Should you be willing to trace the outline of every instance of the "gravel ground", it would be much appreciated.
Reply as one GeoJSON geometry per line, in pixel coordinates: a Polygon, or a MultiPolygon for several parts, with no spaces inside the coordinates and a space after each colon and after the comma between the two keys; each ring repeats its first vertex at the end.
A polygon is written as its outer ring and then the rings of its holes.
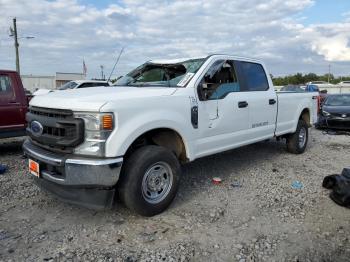
{"type": "Polygon", "coordinates": [[[272,141],[260,143],[198,160],[183,167],[183,173],[179,193],[170,208],[160,215],[150,218],[140,217],[130,212],[119,203],[111,210],[97,212],[63,203],[42,192],[32,182],[32,178],[26,172],[27,160],[21,157],[21,144],[24,139],[14,139],[2,140],[0,144],[0,163],[7,165],[10,169],[4,175],[0,175],[0,261],[241,261],[349,261],[350,253],[350,210],[336,205],[328,197],[329,192],[321,187],[323,177],[329,174],[340,173],[342,168],[350,165],[350,137],[343,135],[325,135],[313,128],[307,151],[301,155],[294,155],[286,152],[284,143],[272,141]],[[212,176],[219,176],[224,180],[219,186],[211,183],[212,176]],[[297,180],[303,183],[303,189],[292,189],[291,184],[297,180]]]}

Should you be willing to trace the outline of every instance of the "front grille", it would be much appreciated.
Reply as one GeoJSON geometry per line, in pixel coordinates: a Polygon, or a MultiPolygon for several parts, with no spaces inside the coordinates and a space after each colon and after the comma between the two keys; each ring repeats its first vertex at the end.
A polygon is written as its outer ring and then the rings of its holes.
{"type": "Polygon", "coordinates": [[[72,111],[70,110],[52,109],[46,108],[30,107],[29,112],[34,115],[44,116],[54,118],[64,119],[73,115],[72,111]]]}
{"type": "Polygon", "coordinates": [[[44,135],[45,134],[48,134],[52,136],[64,137],[66,133],[66,129],[62,128],[58,128],[45,126],[43,130],[44,135]]]}
{"type": "Polygon", "coordinates": [[[27,132],[34,143],[40,146],[53,151],[66,152],[71,153],[76,146],[83,142],[84,138],[84,124],[83,120],[74,118],[73,112],[70,110],[65,110],[34,107],[30,107],[26,117],[28,124],[27,132]],[[42,125],[42,129],[40,135],[32,131],[31,124],[33,121],[37,121],[42,125]]]}

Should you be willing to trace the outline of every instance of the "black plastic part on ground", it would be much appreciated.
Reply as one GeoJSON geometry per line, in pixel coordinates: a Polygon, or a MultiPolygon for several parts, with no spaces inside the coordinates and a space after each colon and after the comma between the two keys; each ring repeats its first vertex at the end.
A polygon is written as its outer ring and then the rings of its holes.
{"type": "Polygon", "coordinates": [[[327,176],[324,178],[322,186],[328,189],[331,189],[330,197],[333,201],[339,205],[350,208],[350,168],[344,168],[341,175],[331,175],[327,176]]]}
{"type": "Polygon", "coordinates": [[[322,134],[335,135],[345,135],[350,136],[350,131],[337,130],[331,129],[324,129],[322,132],[322,134]]]}

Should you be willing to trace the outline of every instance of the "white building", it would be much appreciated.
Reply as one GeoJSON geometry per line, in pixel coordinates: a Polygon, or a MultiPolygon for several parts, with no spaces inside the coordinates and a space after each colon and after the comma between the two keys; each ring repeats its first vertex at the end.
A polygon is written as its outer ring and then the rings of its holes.
{"type": "Polygon", "coordinates": [[[38,89],[49,89],[51,90],[56,88],[55,77],[56,76],[49,76],[31,75],[21,75],[21,77],[24,88],[32,92],[33,92],[38,89]]]}
{"type": "Polygon", "coordinates": [[[68,73],[56,72],[55,76],[30,75],[21,75],[22,81],[24,88],[32,92],[36,91],[38,89],[48,89],[52,90],[57,88],[70,81],[75,80],[83,80],[85,79],[85,75],[80,73],[68,73]]]}

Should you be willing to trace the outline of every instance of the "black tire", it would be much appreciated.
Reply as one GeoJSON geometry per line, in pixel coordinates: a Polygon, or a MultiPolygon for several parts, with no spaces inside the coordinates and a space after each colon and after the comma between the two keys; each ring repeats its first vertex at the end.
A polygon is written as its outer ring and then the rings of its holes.
{"type": "Polygon", "coordinates": [[[308,142],[308,126],[304,120],[299,120],[298,123],[297,128],[295,133],[291,134],[287,137],[287,150],[292,153],[296,154],[300,154],[304,152],[308,142]],[[304,143],[300,143],[299,138],[299,136],[303,133],[301,132],[305,132],[305,141],[304,143]]]}
{"type": "MultiPolygon", "coordinates": [[[[161,146],[148,145],[137,149],[124,163],[119,183],[118,184],[118,191],[120,199],[124,202],[125,206],[131,210],[143,216],[153,216],[162,212],[170,205],[177,193],[181,171],[181,167],[179,162],[174,153],[161,146]],[[168,185],[167,190],[164,189],[164,195],[157,201],[150,203],[154,200],[146,199],[151,197],[151,195],[147,193],[162,194],[162,191],[153,190],[147,191],[150,187],[144,186],[150,184],[150,182],[147,183],[143,180],[152,176],[146,174],[155,174],[153,178],[158,175],[156,173],[159,166],[167,170],[171,170],[171,174],[165,173],[161,175],[161,182],[156,183],[157,179],[153,180],[153,186],[159,186],[159,183],[162,184],[165,175],[172,183],[168,185]],[[149,170],[156,170],[153,173],[149,170]]],[[[159,168],[158,173],[163,173],[159,168]]]]}

